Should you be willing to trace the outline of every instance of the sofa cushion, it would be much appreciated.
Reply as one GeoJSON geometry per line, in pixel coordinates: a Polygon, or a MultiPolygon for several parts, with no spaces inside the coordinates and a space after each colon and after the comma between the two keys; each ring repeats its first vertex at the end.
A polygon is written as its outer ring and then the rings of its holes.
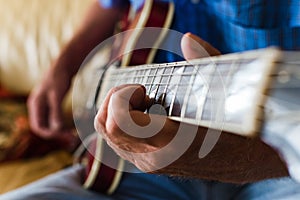
{"type": "Polygon", "coordinates": [[[51,62],[59,53],[61,48],[72,35],[91,1],[92,0],[52,0],[48,1],[34,0],[28,0],[24,1],[16,0],[0,0],[0,23],[1,27],[0,32],[0,83],[9,90],[19,94],[27,94],[41,79],[42,75],[49,66],[51,62]]]}

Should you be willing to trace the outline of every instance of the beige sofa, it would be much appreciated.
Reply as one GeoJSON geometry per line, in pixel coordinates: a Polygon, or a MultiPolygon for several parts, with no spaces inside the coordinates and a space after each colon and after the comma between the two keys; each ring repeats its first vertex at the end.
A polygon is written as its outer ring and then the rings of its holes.
{"type": "MultiPolygon", "coordinates": [[[[43,74],[47,69],[52,61],[59,53],[62,47],[71,37],[84,14],[88,6],[92,0],[0,0],[0,84],[11,92],[15,94],[27,95],[34,86],[39,83],[43,74]]],[[[56,151],[42,157],[26,160],[19,160],[0,164],[0,194],[37,179],[71,164],[72,160],[72,155],[62,151],[56,152],[56,151]]]]}
{"type": "Polygon", "coordinates": [[[0,0],[1,5],[0,12],[0,82],[9,89],[18,93],[28,93],[32,87],[39,82],[44,72],[49,66],[51,62],[59,53],[61,48],[67,40],[71,37],[84,14],[91,0],[14,0],[0,0]]]}

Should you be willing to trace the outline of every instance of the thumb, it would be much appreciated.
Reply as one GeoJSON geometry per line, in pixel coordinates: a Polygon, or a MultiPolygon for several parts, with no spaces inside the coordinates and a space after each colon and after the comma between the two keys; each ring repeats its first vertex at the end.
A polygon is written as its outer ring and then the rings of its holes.
{"type": "Polygon", "coordinates": [[[220,51],[219,51],[207,42],[203,40],[199,37],[195,35],[190,33],[186,33],[182,38],[181,43],[181,48],[185,59],[188,60],[199,58],[207,57],[212,56],[220,55],[221,54],[220,51]]]}
{"type": "Polygon", "coordinates": [[[56,92],[50,92],[49,95],[49,108],[50,106],[49,113],[49,128],[54,131],[58,131],[62,129],[63,127],[63,115],[61,103],[63,101],[58,97],[56,92]]]}

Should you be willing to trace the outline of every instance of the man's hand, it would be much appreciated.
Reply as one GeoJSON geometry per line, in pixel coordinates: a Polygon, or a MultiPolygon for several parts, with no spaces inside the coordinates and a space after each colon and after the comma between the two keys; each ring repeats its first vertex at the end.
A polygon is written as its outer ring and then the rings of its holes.
{"type": "MultiPolygon", "coordinates": [[[[268,178],[283,176],[288,174],[285,166],[275,151],[265,144],[258,138],[252,139],[246,138],[228,133],[222,133],[217,143],[211,152],[205,158],[198,158],[199,151],[208,129],[204,127],[196,127],[173,121],[164,116],[151,114],[145,114],[144,111],[149,105],[149,98],[146,96],[144,87],[139,85],[122,85],[111,90],[100,108],[95,119],[95,126],[97,130],[114,150],[118,154],[125,159],[130,161],[140,169],[146,172],[168,174],[177,176],[192,177],[203,179],[214,180],[237,183],[251,182],[268,178]]],[[[186,59],[191,59],[213,55],[218,55],[221,53],[206,42],[195,36],[188,33],[183,37],[181,45],[186,59]],[[196,48],[200,45],[204,48],[196,48]]]]}
{"type": "Polygon", "coordinates": [[[61,138],[68,142],[68,141],[77,143],[77,137],[73,134],[69,134],[74,130],[70,130],[66,125],[63,115],[62,102],[70,86],[72,79],[79,69],[86,56],[99,44],[114,33],[116,23],[118,22],[123,15],[125,10],[121,10],[118,8],[103,8],[98,1],[93,1],[90,6],[80,25],[71,39],[64,47],[41,83],[31,93],[28,102],[29,115],[31,127],[36,134],[44,138],[61,138]]]}
{"type": "Polygon", "coordinates": [[[69,79],[67,79],[65,74],[61,71],[55,71],[53,67],[46,75],[42,82],[32,91],[30,95],[27,103],[28,105],[29,117],[31,128],[37,135],[43,138],[49,139],[54,138],[58,138],[66,141],[66,144],[74,142],[74,134],[69,134],[75,130],[68,129],[65,125],[65,121],[62,106],[62,102],[68,89],[69,89],[70,83],[69,79]]]}

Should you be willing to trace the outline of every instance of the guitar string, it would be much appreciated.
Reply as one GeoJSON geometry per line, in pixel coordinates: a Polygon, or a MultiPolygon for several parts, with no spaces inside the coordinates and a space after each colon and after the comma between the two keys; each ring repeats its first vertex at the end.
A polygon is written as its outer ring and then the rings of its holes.
{"type": "MultiPolygon", "coordinates": [[[[141,74],[132,75],[132,74],[125,76],[120,77],[120,75],[116,73],[110,75],[112,76],[103,78],[104,81],[113,81],[123,79],[127,82],[128,82],[128,79],[133,78],[137,79],[138,78],[143,78],[146,76],[151,78],[164,77],[184,76],[187,76],[192,77],[200,73],[199,72],[198,70],[197,72],[189,73],[175,73],[171,74],[172,73],[155,74],[157,73],[145,75],[141,74]]],[[[218,75],[217,75],[209,73],[200,72],[203,76],[207,77],[220,76],[218,75]]],[[[270,74],[270,78],[275,79],[282,75],[279,73],[272,73],[274,74],[270,74]]],[[[130,71],[121,73],[119,74],[128,74],[128,72],[132,72],[134,71],[130,71]]],[[[223,75],[224,78],[229,78],[232,76],[225,75],[225,76],[223,75]]],[[[240,75],[241,78],[245,77],[249,77],[247,75],[243,76],[240,75]]],[[[134,81],[137,82],[142,82],[140,81],[134,81]]],[[[228,72],[230,71],[228,68],[228,72]]],[[[180,66],[183,67],[185,66],[180,66]]],[[[162,82],[161,84],[163,84],[162,82]]]]}
{"type": "MultiPolygon", "coordinates": [[[[119,79],[119,77],[118,75],[124,71],[124,72],[131,71],[137,71],[135,72],[142,70],[150,70],[155,69],[156,71],[161,68],[175,67],[177,68],[189,66],[191,65],[182,65],[180,62],[180,65],[176,64],[168,64],[170,65],[162,64],[157,64],[144,66],[136,67],[131,67],[123,69],[121,69],[115,70],[118,72],[112,72],[111,76],[104,79],[112,79],[119,79]]],[[[152,77],[161,76],[185,76],[194,76],[196,72],[192,73],[188,72],[188,73],[174,74],[168,73],[157,74],[157,73],[151,74],[153,73],[148,74],[148,76],[154,76],[152,77]]],[[[197,67],[202,68],[206,66],[211,66],[211,63],[207,64],[196,64],[193,66],[197,67]]],[[[232,65],[232,61],[228,62],[220,62],[216,64],[219,65],[224,65],[224,64],[228,65],[232,65]]],[[[255,60],[243,60],[239,62],[239,65],[241,65],[245,63],[245,61],[247,61],[247,63],[252,63],[248,61],[253,61],[255,60]]],[[[211,75],[211,73],[207,74],[204,73],[206,72],[199,72],[203,75],[211,75]]],[[[137,74],[136,74],[132,76],[135,77],[133,78],[142,76],[137,74]]],[[[132,77],[130,77],[126,76],[125,78],[127,79],[132,77]]]]}
{"type": "MultiPolygon", "coordinates": [[[[155,78],[153,75],[150,85],[149,92],[149,97],[151,95],[152,87],[154,86],[154,82],[155,78]]],[[[158,68],[155,68],[157,69],[153,69],[155,70],[154,75],[156,75],[158,71],[158,68]]]]}
{"type": "MultiPolygon", "coordinates": [[[[156,67],[154,74],[153,73],[146,75],[147,79],[147,81],[143,84],[147,86],[150,85],[150,87],[149,91],[151,92],[154,84],[162,86],[168,87],[169,83],[165,83],[160,81],[160,83],[156,83],[155,82],[155,80],[159,77],[161,81],[163,77],[168,77],[168,80],[175,77],[192,77],[197,75],[200,74],[206,77],[207,78],[211,78],[215,76],[217,76],[216,75],[210,72],[211,73],[200,73],[197,71],[192,72],[194,73],[167,73],[157,74],[158,70],[156,67]],[[149,84],[149,80],[150,78],[151,82],[149,84]]],[[[143,82],[139,80],[141,80],[142,76],[145,80],[145,75],[138,74],[137,71],[133,71],[129,70],[131,71],[127,71],[127,73],[121,72],[114,73],[115,78],[104,78],[105,81],[115,82],[113,81],[118,80],[118,83],[120,83],[120,80],[126,81],[128,84],[128,80],[132,79],[133,77],[134,81],[134,82],[141,83],[143,82]],[[120,78],[119,74],[126,74],[125,76],[121,76],[120,78]],[[132,74],[133,72],[137,74],[132,74]],[[129,75],[128,76],[127,74],[131,74],[129,75]]],[[[281,74],[272,74],[270,78],[272,79],[277,78],[281,74]]],[[[227,79],[231,78],[230,72],[225,75],[225,77],[223,74],[223,78],[227,79]]],[[[147,72],[154,71],[151,69],[143,69],[144,73],[147,72]]],[[[179,81],[178,85],[183,87],[187,85],[184,83],[180,83],[179,81]]],[[[235,63],[236,67],[240,64],[235,63]]],[[[173,66],[174,70],[175,66],[173,66]]],[[[227,70],[230,71],[230,70],[231,69],[227,70]]],[[[184,67],[186,66],[181,66],[184,67]]]]}
{"type": "MultiPolygon", "coordinates": [[[[196,76],[196,75],[198,71],[199,67],[193,66],[192,69],[193,67],[193,72],[191,78],[190,76],[190,80],[185,94],[183,103],[181,111],[181,118],[184,118],[186,115],[187,105],[190,98],[191,92],[196,76]]],[[[185,67],[185,70],[189,68],[185,67]]]]}
{"type": "MultiPolygon", "coordinates": [[[[173,95],[171,100],[169,112],[169,116],[171,116],[173,112],[174,107],[176,99],[177,94],[178,96],[178,91],[179,85],[178,83],[180,83],[182,79],[182,76],[179,76],[179,77],[177,84],[175,84],[174,93],[174,95],[173,95]]],[[[175,76],[171,77],[174,78],[174,77],[175,76]]]]}
{"type": "MultiPolygon", "coordinates": [[[[186,106],[187,100],[190,96],[192,86],[196,79],[195,78],[199,73],[200,68],[208,65],[193,65],[193,69],[198,68],[192,72],[186,72],[186,68],[191,65],[172,65],[159,65],[159,68],[155,65],[149,65],[145,67],[138,68],[129,68],[115,71],[114,70],[109,78],[104,78],[104,80],[113,82],[114,80],[118,80],[118,83],[121,80],[126,83],[129,79],[133,79],[133,82],[138,83],[144,84],[148,88],[148,96],[152,91],[152,87],[153,89],[155,83],[156,88],[154,92],[155,93],[154,98],[156,99],[157,95],[159,91],[159,87],[164,87],[163,90],[165,94],[169,86],[172,78],[176,77],[181,80],[176,83],[175,94],[172,99],[169,111],[170,116],[174,107],[175,97],[179,95],[183,95],[185,99],[183,105],[185,105],[182,110],[181,117],[184,117],[186,110],[187,104],[186,106]],[[187,77],[193,80],[189,84],[185,84],[181,83],[182,77],[187,77]],[[184,71],[182,73],[176,72],[178,73],[173,73],[176,68],[184,68],[184,71]],[[188,92],[182,92],[178,91],[178,87],[186,87],[188,92]],[[167,83],[161,81],[165,77],[167,77],[167,83]],[[171,72],[167,71],[166,69],[171,67],[171,72]],[[158,74],[159,70],[161,72],[160,68],[164,71],[158,74]],[[154,81],[159,79],[158,84],[154,81]],[[120,74],[124,75],[120,79],[120,74]],[[149,73],[154,70],[154,73],[149,73]],[[149,80],[151,80],[149,84],[149,80]]],[[[236,67],[237,71],[240,66],[245,63],[245,60],[238,62],[229,62],[236,67]]],[[[233,69],[229,68],[224,71],[228,72],[224,78],[229,79],[232,77],[232,70],[233,69]]],[[[213,73],[201,72],[201,75],[203,75],[207,78],[212,78],[216,75],[213,73]]],[[[277,78],[280,74],[271,74],[271,78],[277,78]]],[[[202,112],[197,111],[197,117],[202,112]]],[[[196,107],[200,108],[199,107],[203,109],[202,105],[196,107]]],[[[256,60],[250,60],[250,63],[256,60]]],[[[200,95],[204,98],[206,95],[200,95]]],[[[249,60],[246,61],[249,62],[249,60]]]]}
{"type": "MultiPolygon", "coordinates": [[[[191,73],[190,72],[186,73],[185,72],[176,74],[172,73],[176,66],[172,66],[172,72],[166,74],[165,71],[165,67],[163,73],[158,75],[157,72],[159,71],[158,68],[154,69],[156,71],[150,75],[148,74],[146,83],[143,84],[147,87],[150,86],[149,93],[149,95],[152,91],[152,87],[154,87],[154,83],[156,87],[154,93],[156,93],[152,96],[155,100],[159,91],[159,87],[164,86],[164,91],[166,91],[170,83],[171,79],[175,77],[175,76],[179,77],[179,81],[176,84],[175,93],[171,102],[169,113],[170,116],[174,107],[175,97],[178,96],[185,96],[184,99],[183,107],[181,117],[185,114],[187,99],[190,96],[192,84],[193,81],[187,84],[185,83],[180,83],[184,76],[185,77],[191,77],[189,76],[195,77],[191,79],[195,80],[196,75],[198,75],[198,70],[195,70],[191,73]],[[166,84],[161,81],[164,76],[168,77],[168,80],[166,84]],[[178,91],[178,88],[189,88],[189,89],[178,91]],[[154,81],[158,79],[159,79],[158,84],[154,81]],[[151,78],[151,82],[147,83],[150,78],[151,78]],[[190,91],[186,94],[185,91],[190,91]]],[[[141,75],[140,71],[146,72],[147,71],[154,71],[151,69],[145,69],[145,68],[139,71],[133,70],[131,70],[127,71],[127,73],[123,73],[119,71],[114,73],[116,77],[119,77],[116,79],[107,79],[114,83],[114,80],[118,80],[116,85],[120,84],[120,82],[123,83],[122,81],[128,81],[128,79],[133,79],[134,84],[135,83],[142,83],[141,79],[140,78],[145,75],[141,75]],[[121,78],[120,74],[122,74],[121,78]]],[[[203,91],[205,93],[199,96],[200,99],[202,99],[199,108],[203,109],[203,105],[205,101],[207,92],[203,91]]],[[[180,66],[186,70],[187,66],[180,66]]],[[[194,70],[196,68],[199,69],[199,67],[193,66],[194,70]]],[[[197,113],[203,113],[198,110],[197,113]]],[[[210,72],[210,76],[212,74],[211,70],[210,72]]],[[[213,77],[209,76],[211,80],[211,78],[213,77]]]]}
{"type": "MultiPolygon", "coordinates": [[[[162,106],[158,108],[160,109],[159,112],[159,113],[163,112],[161,110],[163,106],[164,104],[164,98],[162,95],[162,99],[161,100],[157,99],[157,98],[159,91],[159,90],[161,86],[161,84],[159,84],[160,83],[162,82],[162,77],[164,76],[160,76],[159,80],[158,82],[158,84],[156,84],[155,94],[153,98],[154,102],[157,103],[156,101],[159,100],[158,104],[159,102],[160,106],[161,104],[162,106]]],[[[163,73],[165,73],[166,68],[161,69],[163,70],[163,73]]],[[[161,94],[163,95],[165,94],[161,94]]]]}
{"type": "MultiPolygon", "coordinates": [[[[157,76],[153,79],[157,79],[156,78],[160,80],[157,82],[156,83],[156,87],[157,87],[155,91],[155,94],[154,99],[157,99],[157,96],[159,91],[159,87],[161,84],[159,83],[162,83],[162,77],[164,76],[157,76]]],[[[164,73],[166,68],[161,69],[163,70],[163,71],[162,75],[164,73]]],[[[158,70],[157,71],[158,73],[158,70]]]]}
{"type": "MultiPolygon", "coordinates": [[[[167,89],[168,89],[170,85],[171,79],[173,77],[172,73],[173,74],[175,67],[173,66],[172,65],[171,70],[170,74],[172,75],[168,76],[167,84],[164,90],[164,94],[166,95],[167,93],[167,89]]],[[[168,116],[171,116],[173,114],[169,111],[172,110],[174,109],[170,106],[172,105],[170,105],[168,113],[168,116]]],[[[176,94],[173,95],[176,96],[176,94]]]]}
{"type": "MultiPolygon", "coordinates": [[[[211,85],[214,76],[206,76],[206,78],[204,86],[202,91],[202,95],[200,95],[200,99],[198,103],[199,105],[197,109],[196,116],[197,119],[203,120],[204,116],[204,113],[207,108],[206,106],[207,104],[207,99],[211,96],[210,92],[211,88],[210,89],[211,85]]],[[[214,74],[216,71],[216,65],[211,65],[209,69],[209,74],[214,74]]]]}
{"type": "MultiPolygon", "coordinates": [[[[151,64],[139,66],[133,66],[133,67],[118,69],[117,71],[119,72],[113,72],[112,75],[114,75],[114,73],[122,73],[122,71],[134,70],[135,71],[142,70],[146,70],[160,68],[177,67],[181,67],[187,65],[191,65],[187,62],[186,62],[182,61],[184,62],[158,64],[151,64]]],[[[228,60],[224,60],[212,62],[207,63],[207,61],[205,62],[198,61],[200,62],[193,65],[201,67],[211,65],[211,63],[215,63],[217,65],[232,65],[233,61],[234,63],[238,63],[240,65],[250,63],[253,61],[259,60],[259,57],[255,57],[251,58],[240,58],[228,60]]],[[[297,65],[297,63],[292,63],[292,65],[297,65]]],[[[279,64],[285,64],[281,62],[280,62],[279,64]]],[[[291,66],[291,62],[286,64],[290,64],[291,66]]],[[[165,75],[169,75],[167,74],[162,74],[165,75]]]]}

